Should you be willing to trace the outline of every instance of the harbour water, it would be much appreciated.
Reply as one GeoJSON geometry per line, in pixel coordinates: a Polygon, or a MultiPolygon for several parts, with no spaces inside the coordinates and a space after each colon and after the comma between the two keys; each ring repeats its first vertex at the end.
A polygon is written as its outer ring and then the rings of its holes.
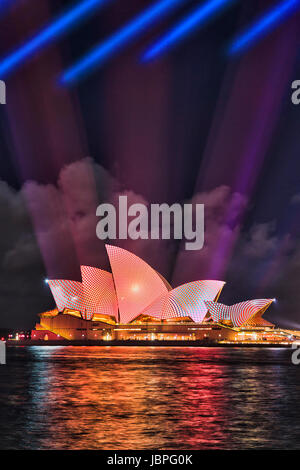
{"type": "Polygon", "coordinates": [[[7,356],[7,365],[0,366],[0,449],[138,449],[160,450],[235,449],[300,449],[300,367],[291,363],[291,349],[221,348],[111,347],[8,347],[7,356]]]}

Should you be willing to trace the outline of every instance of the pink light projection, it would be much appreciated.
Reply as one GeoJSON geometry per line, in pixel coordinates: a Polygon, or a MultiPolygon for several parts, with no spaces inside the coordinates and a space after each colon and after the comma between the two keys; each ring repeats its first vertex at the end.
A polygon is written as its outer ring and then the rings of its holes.
{"type": "Polygon", "coordinates": [[[63,311],[66,307],[67,308],[80,311],[85,318],[85,311],[86,305],[84,300],[83,287],[81,282],[68,280],[49,280],[47,282],[50,288],[56,304],[59,311],[63,311]]]}
{"type": "Polygon", "coordinates": [[[118,320],[118,307],[112,274],[106,271],[96,268],[88,266],[81,266],[82,282],[87,311],[87,319],[91,319],[93,315],[98,314],[111,316],[118,320]]]}
{"type": "Polygon", "coordinates": [[[142,312],[143,314],[156,317],[162,320],[180,317],[190,317],[193,321],[201,323],[203,320],[207,312],[207,308],[203,300],[215,300],[219,295],[225,283],[221,281],[207,280],[187,283],[174,289],[165,295],[156,300],[142,312]]]}
{"type": "Polygon", "coordinates": [[[114,246],[106,245],[106,249],[108,254],[113,274],[117,296],[121,323],[128,323],[140,314],[146,306],[151,304],[154,300],[164,294],[167,294],[168,290],[160,275],[144,261],[140,258],[126,250],[114,246]]]}
{"type": "Polygon", "coordinates": [[[238,303],[230,306],[210,301],[206,301],[205,303],[213,320],[216,322],[219,322],[223,320],[232,321],[233,325],[239,327],[246,323],[255,315],[259,313],[263,313],[266,309],[273,301],[273,299],[256,299],[238,303]]]}

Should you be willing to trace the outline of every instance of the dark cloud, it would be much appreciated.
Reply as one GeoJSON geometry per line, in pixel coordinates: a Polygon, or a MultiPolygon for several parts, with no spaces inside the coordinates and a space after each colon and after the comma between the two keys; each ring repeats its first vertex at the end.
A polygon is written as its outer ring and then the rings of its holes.
{"type": "Polygon", "coordinates": [[[231,189],[227,186],[221,186],[208,192],[200,193],[194,196],[190,202],[193,204],[202,203],[205,207],[205,240],[203,249],[199,251],[187,251],[182,244],[177,260],[176,266],[174,272],[173,282],[177,284],[193,280],[208,278],[209,279],[223,279],[225,274],[226,267],[230,257],[235,241],[239,235],[241,228],[240,218],[246,207],[247,200],[240,193],[232,193],[231,189]]]}
{"type": "Polygon", "coordinates": [[[29,326],[34,320],[38,307],[46,307],[50,299],[44,290],[42,282],[44,274],[44,268],[40,253],[34,234],[31,222],[26,206],[22,191],[17,192],[12,189],[4,182],[0,182],[0,217],[2,222],[0,233],[0,311],[1,325],[5,327],[17,326],[24,327],[29,326]]]}
{"type": "Polygon", "coordinates": [[[276,221],[262,224],[256,224],[247,232],[242,233],[235,248],[226,273],[228,284],[225,294],[226,300],[235,302],[253,298],[276,298],[277,300],[265,315],[271,321],[281,326],[291,327],[300,326],[299,304],[300,296],[298,281],[300,273],[300,241],[292,238],[290,234],[278,235],[276,221]]]}
{"type": "Polygon", "coordinates": [[[291,200],[291,204],[299,204],[300,202],[300,194],[298,193],[294,195],[291,200]]]}

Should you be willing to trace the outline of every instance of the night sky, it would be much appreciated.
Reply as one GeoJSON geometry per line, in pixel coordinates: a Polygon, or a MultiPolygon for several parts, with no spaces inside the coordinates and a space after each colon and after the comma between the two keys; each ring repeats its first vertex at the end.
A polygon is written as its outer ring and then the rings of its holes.
{"type": "MultiPolygon", "coordinates": [[[[113,242],[142,257],[169,280],[173,287],[197,279],[218,279],[227,281],[220,298],[221,302],[231,304],[247,299],[276,297],[277,301],[264,316],[280,326],[300,327],[300,144],[299,136],[300,107],[291,103],[291,82],[300,78],[300,13],[292,16],[248,51],[234,58],[228,56],[226,48],[236,33],[242,30],[277,0],[247,0],[239,1],[163,56],[150,63],[140,63],[141,54],[150,44],[200,2],[190,1],[158,23],[77,84],[67,87],[59,84],[59,75],[95,45],[110,35],[136,14],[151,4],[149,0],[113,0],[58,41],[34,55],[6,78],[7,104],[0,107],[0,327],[30,328],[40,312],[54,307],[54,302],[44,278],[62,278],[80,280],[79,265],[84,264],[109,269],[104,243],[96,238],[96,208],[100,202],[116,202],[119,195],[127,195],[129,202],[159,203],[190,202],[205,203],[205,245],[201,251],[186,251],[183,243],[171,241],[131,240],[113,242]]],[[[13,0],[0,13],[0,60],[75,1],[51,0],[13,0]]]]}

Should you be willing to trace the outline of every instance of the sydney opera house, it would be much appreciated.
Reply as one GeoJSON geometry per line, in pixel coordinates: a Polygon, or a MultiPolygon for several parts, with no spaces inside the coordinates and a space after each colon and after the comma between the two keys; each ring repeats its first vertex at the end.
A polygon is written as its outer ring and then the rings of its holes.
{"type": "Polygon", "coordinates": [[[112,273],[93,267],[81,266],[81,282],[69,280],[47,280],[57,308],[40,314],[40,321],[32,332],[31,340],[110,341],[193,341],[226,343],[237,342],[274,342],[287,340],[287,332],[277,329],[262,316],[275,299],[259,299],[242,302],[229,306],[222,304],[218,300],[225,283],[217,280],[201,280],[187,283],[173,289],[166,279],[140,258],[126,250],[113,246],[106,245],[112,273]]]}

